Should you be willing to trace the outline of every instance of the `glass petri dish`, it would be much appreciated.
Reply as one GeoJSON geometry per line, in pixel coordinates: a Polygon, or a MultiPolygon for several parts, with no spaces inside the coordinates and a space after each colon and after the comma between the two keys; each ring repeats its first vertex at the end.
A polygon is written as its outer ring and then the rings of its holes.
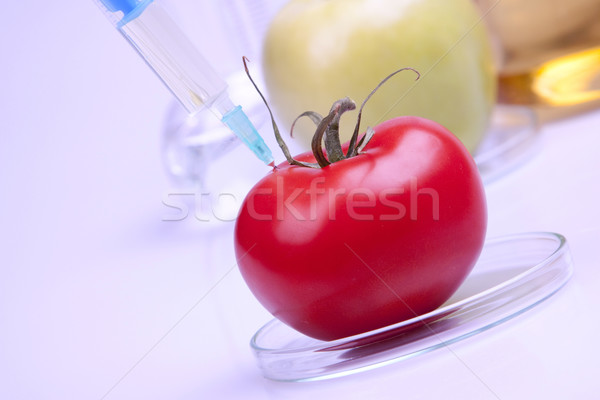
{"type": "Polygon", "coordinates": [[[455,294],[443,306],[431,312],[400,323],[362,334],[329,342],[321,341],[305,336],[275,319],[263,326],[251,339],[251,346],[263,375],[267,378],[279,381],[305,381],[325,379],[343,376],[402,361],[446,346],[498,325],[532,308],[558,291],[569,279],[572,274],[572,260],[566,240],[561,234],[541,232],[511,235],[488,240],[474,269],[455,294]]]}
{"type": "Polygon", "coordinates": [[[486,184],[504,176],[513,171],[531,158],[535,150],[539,129],[537,117],[533,110],[524,106],[497,105],[492,115],[489,129],[483,141],[475,153],[474,158],[483,181],[486,184]]]}

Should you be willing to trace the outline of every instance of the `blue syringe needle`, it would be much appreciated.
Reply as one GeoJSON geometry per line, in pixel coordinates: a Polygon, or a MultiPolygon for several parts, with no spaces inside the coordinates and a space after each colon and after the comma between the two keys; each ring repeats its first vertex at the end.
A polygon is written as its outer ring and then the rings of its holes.
{"type": "Polygon", "coordinates": [[[256,156],[266,164],[273,163],[272,153],[240,106],[236,106],[229,97],[226,83],[217,73],[177,25],[161,7],[152,0],[95,0],[116,27],[133,46],[189,113],[193,114],[207,107],[240,138],[242,142],[254,152],[256,156]]]}
{"type": "Polygon", "coordinates": [[[273,157],[271,151],[266,145],[261,137],[240,106],[237,106],[222,117],[222,122],[226,124],[242,141],[243,143],[253,151],[258,158],[262,160],[265,164],[270,165],[273,161],[273,157]]]}

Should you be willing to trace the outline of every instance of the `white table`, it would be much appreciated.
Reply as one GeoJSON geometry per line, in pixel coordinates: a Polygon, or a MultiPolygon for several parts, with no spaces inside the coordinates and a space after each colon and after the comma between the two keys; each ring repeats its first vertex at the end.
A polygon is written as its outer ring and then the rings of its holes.
{"type": "MultiPolygon", "coordinates": [[[[307,399],[349,398],[472,399],[590,398],[600,389],[597,340],[600,275],[597,255],[600,232],[599,190],[600,182],[600,110],[542,127],[538,153],[517,171],[486,186],[489,204],[489,236],[535,231],[556,231],[568,237],[576,269],[571,281],[552,298],[519,317],[479,335],[413,359],[349,377],[313,383],[276,383],[261,378],[248,344],[251,335],[272,317],[254,300],[237,271],[232,250],[232,223],[224,223],[216,230],[191,218],[177,222],[164,220],[171,210],[162,203],[165,196],[177,190],[165,179],[160,160],[160,134],[170,95],[91,3],[83,1],[66,8],[42,1],[34,12],[28,2],[10,2],[0,30],[0,47],[2,51],[0,97],[1,134],[0,155],[0,399],[307,399]]],[[[249,179],[267,172],[258,161],[245,176],[249,179]]]]}

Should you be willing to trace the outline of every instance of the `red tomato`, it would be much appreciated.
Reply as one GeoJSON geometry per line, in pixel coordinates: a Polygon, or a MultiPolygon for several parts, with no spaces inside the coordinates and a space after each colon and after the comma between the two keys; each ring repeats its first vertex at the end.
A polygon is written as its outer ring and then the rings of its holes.
{"type": "MultiPolygon", "coordinates": [[[[282,163],[253,187],[242,205],[235,229],[235,249],[241,273],[254,295],[275,317],[308,336],[323,340],[331,340],[358,334],[405,320],[430,311],[442,305],[455,291],[472,269],[482,249],[486,228],[486,204],[483,186],[475,164],[468,151],[454,135],[437,123],[417,117],[398,117],[376,126],[373,138],[360,154],[320,168],[308,168],[282,163]]],[[[314,157],[307,153],[296,158],[301,161],[314,162],[314,157]]]]}

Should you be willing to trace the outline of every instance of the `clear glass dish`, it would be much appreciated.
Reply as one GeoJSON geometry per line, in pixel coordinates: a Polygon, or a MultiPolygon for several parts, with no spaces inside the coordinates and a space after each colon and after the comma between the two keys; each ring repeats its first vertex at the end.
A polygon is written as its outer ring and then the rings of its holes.
{"type": "Polygon", "coordinates": [[[510,173],[531,158],[535,149],[535,145],[539,130],[538,121],[536,115],[531,108],[521,106],[497,105],[491,117],[490,127],[481,144],[475,153],[474,158],[484,183],[488,183],[510,173]]]}
{"type": "Polygon", "coordinates": [[[469,337],[500,324],[532,308],[559,290],[569,279],[572,274],[572,264],[570,252],[565,238],[559,234],[542,232],[512,235],[488,240],[473,271],[452,298],[437,310],[403,322],[362,334],[329,342],[321,341],[307,337],[275,319],[263,326],[251,339],[251,346],[263,375],[267,378],[280,381],[303,381],[324,379],[343,376],[411,358],[469,337]]]}

